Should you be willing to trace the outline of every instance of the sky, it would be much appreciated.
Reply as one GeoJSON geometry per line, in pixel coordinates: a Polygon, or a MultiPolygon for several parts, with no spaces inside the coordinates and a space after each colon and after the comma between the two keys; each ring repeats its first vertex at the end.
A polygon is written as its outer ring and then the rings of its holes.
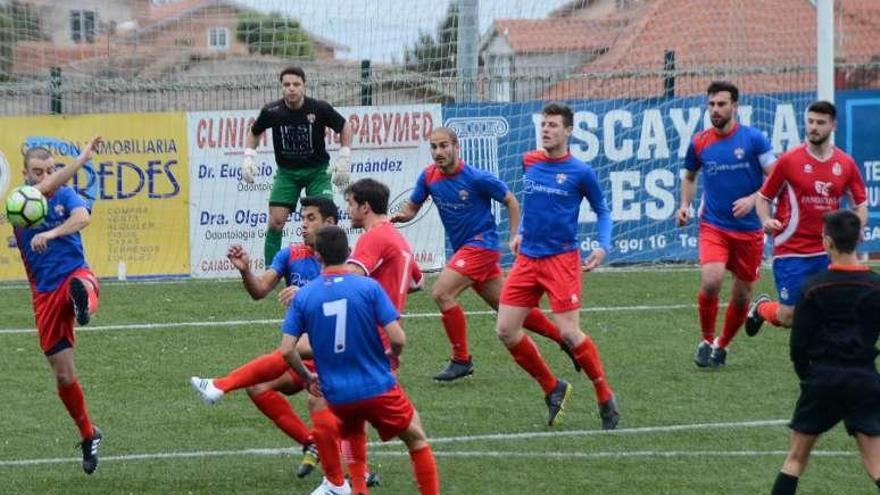
{"type": "MultiPolygon", "coordinates": [[[[420,30],[434,35],[447,10],[450,0],[237,0],[241,4],[265,12],[279,12],[299,19],[304,28],[313,33],[348,46],[350,51],[337,54],[341,58],[355,60],[368,59],[378,62],[402,61],[404,47],[411,46],[417,40],[420,30]]],[[[568,2],[567,0],[480,0],[479,26],[481,35],[487,32],[495,18],[542,18],[555,8],[568,2]]]]}

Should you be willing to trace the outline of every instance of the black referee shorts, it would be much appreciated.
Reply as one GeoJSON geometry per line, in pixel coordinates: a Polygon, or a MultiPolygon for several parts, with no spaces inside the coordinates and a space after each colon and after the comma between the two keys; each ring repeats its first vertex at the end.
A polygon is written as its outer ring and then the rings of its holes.
{"type": "Polygon", "coordinates": [[[814,435],[822,434],[834,427],[838,422],[843,421],[849,435],[860,433],[870,436],[880,436],[880,375],[873,366],[856,367],[822,364],[813,364],[807,380],[801,382],[801,393],[796,405],[793,417],[789,425],[792,430],[805,434],[814,435]]]}

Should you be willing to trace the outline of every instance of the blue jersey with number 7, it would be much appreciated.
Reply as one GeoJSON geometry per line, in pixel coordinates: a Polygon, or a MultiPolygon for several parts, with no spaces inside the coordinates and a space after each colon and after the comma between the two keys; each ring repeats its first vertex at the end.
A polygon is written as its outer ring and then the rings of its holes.
{"type": "Polygon", "coordinates": [[[399,314],[382,287],[373,279],[355,274],[326,271],[299,290],[285,317],[281,332],[297,337],[308,334],[323,395],[330,404],[339,405],[359,401],[380,395],[391,389],[397,383],[379,333],[381,328],[398,319],[399,314]]]}

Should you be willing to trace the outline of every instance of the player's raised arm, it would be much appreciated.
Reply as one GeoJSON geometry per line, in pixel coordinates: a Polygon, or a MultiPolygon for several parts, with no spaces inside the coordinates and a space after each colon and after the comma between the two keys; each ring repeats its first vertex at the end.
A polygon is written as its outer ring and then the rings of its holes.
{"type": "Polygon", "coordinates": [[[69,165],[59,169],[48,175],[46,179],[33,186],[45,195],[50,195],[60,187],[69,181],[81,169],[84,164],[92,159],[95,150],[102,141],[101,136],[94,136],[83,149],[79,156],[69,165]]]}
{"type": "Polygon", "coordinates": [[[237,244],[230,246],[227,253],[227,257],[233,265],[240,272],[245,288],[251,297],[255,300],[259,300],[267,296],[275,287],[281,278],[277,271],[271,267],[259,276],[255,275],[251,269],[251,261],[249,255],[243,246],[237,244]]]}

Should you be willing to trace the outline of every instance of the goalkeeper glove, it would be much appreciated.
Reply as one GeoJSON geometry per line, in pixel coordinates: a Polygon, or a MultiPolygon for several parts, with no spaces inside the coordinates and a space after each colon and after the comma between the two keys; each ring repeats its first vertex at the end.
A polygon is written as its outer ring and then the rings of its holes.
{"type": "Polygon", "coordinates": [[[242,180],[250,184],[254,182],[254,178],[257,170],[255,160],[257,153],[255,149],[245,148],[244,153],[244,158],[242,163],[241,172],[242,180]]]}
{"type": "Polygon", "coordinates": [[[340,149],[332,171],[331,178],[332,183],[340,189],[347,187],[350,181],[350,169],[351,149],[346,146],[340,149]]]}

